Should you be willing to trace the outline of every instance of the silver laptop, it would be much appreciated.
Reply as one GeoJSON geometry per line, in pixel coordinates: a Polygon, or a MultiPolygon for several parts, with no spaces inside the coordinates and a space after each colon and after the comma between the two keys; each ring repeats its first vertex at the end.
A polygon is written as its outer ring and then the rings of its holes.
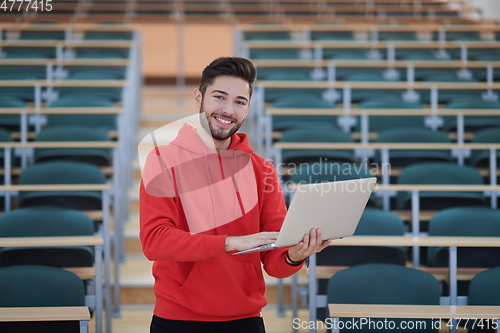
{"type": "Polygon", "coordinates": [[[320,228],[323,240],[352,236],[356,229],[363,212],[376,183],[376,177],[352,180],[298,185],[295,191],[282,227],[275,243],[237,252],[233,254],[243,254],[271,250],[277,248],[295,245],[302,240],[303,236],[313,228],[320,228]]]}

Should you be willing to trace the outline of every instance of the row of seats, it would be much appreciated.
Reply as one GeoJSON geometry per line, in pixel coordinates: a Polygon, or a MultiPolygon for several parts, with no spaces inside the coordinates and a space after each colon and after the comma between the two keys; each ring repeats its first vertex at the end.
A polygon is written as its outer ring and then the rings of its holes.
{"type": "MultiPolygon", "coordinates": [[[[310,40],[317,41],[351,41],[360,40],[354,31],[316,31],[312,30],[309,35],[310,40]]],[[[244,33],[244,39],[248,41],[281,41],[294,40],[292,32],[284,31],[262,32],[258,31],[249,31],[244,33]]],[[[376,40],[381,41],[416,41],[420,40],[418,32],[408,31],[377,31],[376,40]]],[[[445,31],[444,36],[444,40],[449,41],[476,41],[489,40],[482,37],[481,32],[479,31],[460,32],[452,31],[445,31]]],[[[436,31],[432,33],[430,40],[436,41],[442,40],[440,33],[436,31]]],[[[500,40],[500,32],[495,33],[495,40],[500,40]]],[[[369,39],[372,41],[375,39],[369,39]]]]}
{"type": "MultiPolygon", "coordinates": [[[[421,61],[437,61],[462,60],[461,46],[447,47],[445,51],[432,46],[426,46],[416,49],[409,49],[404,47],[395,49],[394,60],[421,61]]],[[[347,47],[337,48],[329,46],[325,46],[322,50],[322,59],[329,60],[387,60],[387,50],[376,46],[370,46],[368,42],[365,48],[351,48],[347,47]]],[[[249,53],[251,58],[257,60],[288,60],[313,59],[313,54],[310,49],[298,47],[282,48],[273,48],[272,44],[267,48],[250,48],[249,53]]],[[[499,57],[499,50],[494,48],[484,48],[484,46],[477,46],[467,45],[467,55],[466,60],[473,61],[498,61],[499,57]]]]}
{"type": "MultiPolygon", "coordinates": [[[[7,28],[8,29],[2,31],[0,35],[0,40],[66,40],[68,37],[65,30],[47,31],[40,31],[22,30],[20,31],[14,28],[12,30],[7,28]]],[[[79,37],[84,40],[133,40],[133,33],[129,31],[86,31],[81,33],[84,35],[79,37]]]]}
{"type": "MultiPolygon", "coordinates": [[[[104,299],[107,332],[111,332],[111,314],[120,310],[116,299],[111,299],[110,271],[114,268],[113,287],[118,291],[119,272],[117,268],[121,249],[119,236],[127,207],[123,201],[129,181],[127,173],[132,142],[122,134],[126,128],[133,134],[133,124],[128,124],[136,110],[133,90],[125,97],[123,89],[135,89],[138,78],[136,50],[132,46],[116,48],[73,48],[75,58],[102,59],[129,59],[110,66],[90,65],[90,60],[78,66],[50,64],[41,65],[39,60],[61,58],[55,45],[51,47],[2,47],[2,57],[32,59],[32,63],[20,60],[16,66],[7,61],[0,67],[0,80],[8,80],[8,85],[0,86],[0,109],[19,110],[18,114],[0,116],[0,140],[10,142],[17,140],[17,132],[24,130],[21,121],[23,112],[41,107],[41,115],[28,115],[28,132],[28,139],[37,142],[57,142],[86,141],[109,142],[116,139],[117,130],[120,146],[113,152],[108,148],[37,148],[33,150],[12,151],[12,166],[22,165],[20,172],[13,172],[12,185],[49,185],[112,184],[110,191],[30,191],[6,192],[6,203],[10,204],[0,218],[0,237],[85,236],[97,235],[103,238],[104,243],[99,251],[90,246],[29,248],[0,248],[0,276],[5,272],[10,277],[31,273],[32,277],[23,277],[13,281],[5,279],[13,292],[1,298],[0,307],[33,306],[99,306],[104,299]],[[51,79],[73,80],[77,85],[54,84],[41,89],[23,84],[25,80],[49,80],[49,69],[58,74],[51,79]],[[101,276],[92,276],[93,282],[84,281],[70,272],[60,269],[77,267],[104,270],[104,283],[101,276]],[[102,80],[104,85],[115,80],[128,81],[108,87],[99,87],[88,80],[102,80]],[[108,178],[103,170],[117,164],[121,166],[120,175],[111,173],[108,178]],[[33,286],[28,297],[17,294],[25,282],[33,286]],[[103,253],[104,265],[95,266],[94,253],[103,253]],[[114,227],[110,230],[108,225],[111,211],[109,206],[113,206],[114,227]],[[32,158],[22,163],[15,158],[19,153],[32,158]],[[57,294],[68,293],[59,297],[52,296],[49,302],[44,302],[48,293],[57,294]],[[43,279],[46,274],[59,283],[60,287],[43,279]],[[102,284],[104,295],[96,296],[96,286],[102,284]],[[42,115],[46,109],[62,113],[42,115]],[[77,108],[81,108],[88,114],[79,114],[77,108]],[[71,275],[73,282],[64,282],[71,275]],[[111,267],[111,253],[115,264],[111,267]],[[119,117],[123,120],[118,127],[119,117]],[[29,282],[39,276],[36,282],[29,282]]],[[[53,45],[47,40],[65,40],[65,27],[60,27],[59,31],[22,31],[18,37],[22,40],[44,40],[41,44],[53,45]]],[[[0,326],[0,332],[5,327],[9,331],[71,332],[74,328],[35,323],[27,328],[16,322],[15,326],[0,326]]],[[[132,38],[132,32],[114,34],[113,32],[101,34],[88,31],[82,38],[89,40],[128,40],[132,38]]],[[[96,332],[103,331],[96,319],[96,332]]],[[[11,32],[3,30],[5,39],[11,32]]]]}
{"type": "MultiPolygon", "coordinates": [[[[412,80],[418,82],[483,82],[488,80],[488,70],[486,65],[484,68],[468,68],[466,76],[458,69],[450,69],[446,68],[440,69],[434,69],[418,68],[413,71],[412,76],[412,80]]],[[[356,68],[346,68],[342,67],[335,70],[335,81],[382,81],[389,82],[406,81],[410,78],[407,73],[407,69],[395,69],[391,70],[391,75],[387,73],[386,69],[380,68],[365,68],[362,73],[356,68]]],[[[264,68],[259,70],[258,75],[258,80],[291,81],[321,81],[326,79],[326,72],[319,72],[318,69],[300,68],[285,68],[271,69],[264,68]]],[[[492,79],[497,79],[500,75],[498,71],[494,71],[492,79]]],[[[353,54],[345,54],[347,60],[351,55],[353,59],[359,59],[353,54]]],[[[491,57],[500,57],[500,53],[496,53],[491,57]]],[[[481,57],[487,56],[487,53],[483,53],[481,57]]]]}
{"type": "MultiPolygon", "coordinates": [[[[426,305],[439,305],[440,287],[437,280],[431,275],[416,269],[401,266],[386,264],[366,264],[350,268],[337,273],[328,281],[328,292],[327,303],[332,304],[403,304],[426,305]]],[[[469,305],[499,305],[500,294],[498,284],[500,277],[500,267],[496,267],[477,274],[471,281],[469,288],[469,296],[468,301],[469,305]]],[[[498,325],[493,322],[475,320],[459,323],[471,332],[493,332],[489,329],[498,325]]],[[[359,330],[353,330],[341,329],[340,332],[351,332],[355,331],[371,333],[380,332],[380,327],[384,327],[384,319],[371,318],[372,323],[368,328],[367,324],[359,330]]],[[[419,332],[437,333],[439,331],[430,319],[418,319],[419,324],[425,323],[425,326],[420,325],[419,332]]],[[[408,323],[411,319],[393,318],[394,327],[399,327],[402,322],[408,323]]],[[[346,322],[353,322],[353,318],[340,318],[341,323],[338,327],[347,327],[346,322]]],[[[448,329],[445,321],[441,326],[448,329]]],[[[405,330],[390,330],[397,332],[405,332],[405,330]]]]}
{"type": "MultiPolygon", "coordinates": [[[[282,164],[287,165],[298,165],[305,163],[324,161],[347,163],[354,163],[358,162],[353,150],[305,149],[282,149],[282,164]]],[[[452,143],[446,133],[413,127],[408,128],[396,126],[392,128],[381,130],[374,143],[452,143]]],[[[341,131],[324,127],[309,129],[301,128],[291,129],[284,131],[278,142],[285,143],[303,143],[307,142],[338,143],[355,143],[351,136],[341,131]]],[[[452,162],[453,158],[450,150],[408,150],[389,150],[389,161],[392,167],[398,168],[408,166],[417,162],[452,162]]],[[[477,132],[470,143],[500,143],[500,128],[489,128],[477,132]]],[[[473,150],[469,159],[465,160],[466,164],[476,167],[489,167],[489,151],[473,150]]],[[[379,152],[372,160],[378,165],[383,164],[379,152]]],[[[500,158],[500,151],[496,155],[500,158]]],[[[299,127],[297,122],[295,127],[299,127]]]]}
{"type": "MultiPolygon", "coordinates": [[[[0,58],[13,59],[56,59],[57,55],[57,51],[55,47],[32,47],[28,46],[24,47],[8,46],[2,48],[2,53],[0,54],[0,58]]],[[[72,58],[81,59],[124,59],[129,58],[129,49],[121,47],[105,49],[94,47],[79,47],[75,45],[71,54],[72,58]]]]}
{"type": "MultiPolygon", "coordinates": [[[[420,110],[429,109],[428,104],[434,104],[439,110],[446,109],[497,110],[500,106],[494,98],[485,98],[482,90],[440,90],[437,96],[431,91],[413,91],[413,99],[405,98],[404,86],[401,90],[363,89],[351,89],[347,96],[340,91],[300,88],[300,82],[318,80],[317,69],[280,66],[259,68],[259,80],[297,82],[297,88],[264,88],[263,114],[268,108],[277,113],[282,109],[304,110],[304,115],[272,115],[272,131],[281,131],[278,143],[312,143],[316,142],[345,143],[357,142],[341,122],[346,117],[306,114],[318,110],[343,110],[347,101],[351,110],[366,109],[370,115],[369,109],[405,109],[420,110]]],[[[490,198],[479,192],[419,192],[419,213],[432,212],[429,222],[420,214],[416,231],[394,212],[380,210],[386,203],[376,194],[372,195],[355,235],[403,235],[408,232],[422,231],[431,236],[500,236],[498,210],[489,208],[492,204],[490,198]]],[[[414,253],[402,247],[334,247],[328,248],[316,255],[317,266],[355,267],[335,274],[331,279],[329,303],[364,303],[366,295],[345,300],[339,290],[344,286],[338,281],[348,272],[355,272],[357,282],[370,276],[361,272],[366,263],[376,263],[381,275],[399,274],[390,280],[394,285],[382,290],[391,295],[398,286],[398,278],[409,282],[405,270],[425,274],[434,283],[434,304],[439,304],[439,296],[446,296],[445,281],[439,285],[435,278],[426,273],[403,267],[413,260],[414,253]]],[[[475,166],[457,165],[450,150],[389,150],[390,170],[400,168],[400,173],[392,176],[390,181],[397,184],[482,185],[488,182],[475,167],[489,166],[489,151],[473,151],[465,163],[475,166]]],[[[372,176],[372,164],[361,163],[353,150],[303,149],[282,149],[280,175],[286,187],[290,184],[345,180],[372,176]]],[[[425,116],[384,116],[368,116],[368,125],[371,142],[410,143],[453,143],[448,133],[457,129],[457,118],[453,116],[442,117],[441,131],[426,129],[425,116]]],[[[378,82],[407,80],[406,70],[400,70],[398,79],[387,77],[384,69],[356,68],[355,61],[373,58],[373,51],[369,54],[368,50],[323,49],[323,56],[328,59],[344,59],[354,61],[351,68],[335,68],[336,81],[372,81],[374,88],[378,82]]],[[[465,131],[474,133],[469,140],[474,143],[500,143],[500,116],[473,116],[466,114],[465,119],[465,131]]],[[[417,68],[414,72],[414,80],[429,82],[470,82],[487,81],[486,69],[469,69],[469,77],[461,77],[454,69],[417,68]]],[[[491,248],[459,248],[459,267],[494,267],[500,264],[500,250],[491,248]]],[[[302,59],[304,54],[300,49],[291,50],[275,49],[250,48],[251,59],[302,59]]],[[[419,262],[430,267],[448,267],[448,248],[421,248],[419,262]]],[[[437,54],[430,48],[426,50],[396,49],[396,59],[409,60],[432,60],[443,59],[443,53],[437,54]]],[[[391,198],[390,206],[399,213],[412,209],[412,198],[409,192],[399,192],[391,198]]],[[[498,50],[475,50],[471,47],[466,55],[472,60],[500,60],[498,50]]],[[[311,39],[354,40],[352,33],[322,32],[311,31],[311,39]]],[[[416,40],[417,32],[404,34],[379,33],[386,40],[416,40]]],[[[449,33],[445,39],[479,40],[480,33],[460,34],[449,33]]],[[[370,162],[376,162],[378,177],[381,171],[382,155],[377,151],[370,162]]],[[[319,279],[318,295],[327,295],[327,281],[319,279]]],[[[350,125],[352,131],[361,132],[361,117],[355,116],[355,122],[350,125]]],[[[372,284],[367,281],[357,289],[369,295],[372,284]]],[[[461,51],[451,49],[447,53],[450,58],[462,59],[461,51]]],[[[459,282],[459,295],[467,295],[468,285],[459,282]]],[[[285,40],[292,36],[275,36],[268,40],[285,40]]],[[[256,34],[248,40],[267,39],[256,34]]],[[[322,309],[321,319],[327,318],[326,309],[322,309]]],[[[420,304],[409,297],[407,303],[420,304]]],[[[408,296],[401,289],[400,298],[408,296]]],[[[375,277],[373,286],[379,287],[375,277]]],[[[382,59],[385,52],[378,52],[382,59]]]]}
{"type": "MultiPolygon", "coordinates": [[[[373,265],[385,269],[379,274],[385,274],[397,270],[401,271],[399,276],[394,278],[404,280],[405,272],[402,268],[407,265],[408,260],[411,256],[407,248],[388,246],[331,246],[316,255],[316,263],[317,267],[326,266],[332,266],[341,268],[357,266],[356,267],[336,273],[330,280],[321,278],[318,281],[318,295],[324,295],[328,293],[329,303],[365,303],[362,301],[353,299],[340,301],[342,293],[332,293],[332,289],[338,291],[338,279],[349,271],[361,270],[364,265],[373,265]],[[331,302],[331,297],[340,297],[339,301],[331,302]]],[[[460,207],[446,209],[434,215],[429,224],[429,236],[477,236],[500,237],[499,211],[484,207],[460,207]]],[[[361,236],[402,236],[406,230],[399,216],[391,212],[367,207],[362,216],[354,235],[361,236]]],[[[486,269],[496,267],[500,261],[500,248],[458,248],[458,267],[486,269]]],[[[421,248],[424,255],[420,269],[424,270],[429,267],[448,267],[449,259],[448,248],[438,247],[421,248]]],[[[439,297],[448,295],[445,281],[440,281],[440,285],[429,273],[424,273],[436,284],[435,295],[437,300],[435,305],[439,305],[439,297]]],[[[459,281],[459,295],[472,297],[470,304],[474,304],[474,295],[469,294],[469,281],[459,281]]],[[[327,316],[325,308],[318,308],[318,317],[324,320],[327,316]]],[[[359,298],[367,290],[363,289],[363,293],[356,292],[354,298],[359,298]]],[[[407,294],[401,293],[399,297],[406,298],[407,294]]],[[[413,286],[407,280],[406,285],[413,286]]],[[[393,293],[386,290],[390,296],[393,293]]],[[[495,289],[492,285],[487,288],[495,289]]],[[[358,279],[367,275],[361,275],[358,279]]],[[[420,304],[410,302],[408,304],[420,304]]]]}

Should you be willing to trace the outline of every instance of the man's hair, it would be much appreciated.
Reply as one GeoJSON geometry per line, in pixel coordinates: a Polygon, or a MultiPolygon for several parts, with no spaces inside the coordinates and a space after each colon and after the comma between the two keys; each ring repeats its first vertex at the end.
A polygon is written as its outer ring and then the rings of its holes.
{"type": "Polygon", "coordinates": [[[256,77],[256,69],[252,62],[246,59],[237,57],[219,57],[213,61],[203,70],[199,88],[199,89],[204,97],[207,87],[213,83],[217,76],[224,75],[240,78],[248,82],[250,90],[250,97],[252,96],[253,88],[253,83],[256,77]]]}

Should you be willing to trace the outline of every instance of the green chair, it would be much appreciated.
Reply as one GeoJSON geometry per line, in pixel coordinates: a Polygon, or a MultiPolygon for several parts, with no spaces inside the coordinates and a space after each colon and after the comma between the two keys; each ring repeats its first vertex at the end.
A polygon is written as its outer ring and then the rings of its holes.
{"type": "Polygon", "coordinates": [[[468,305],[500,306],[500,267],[496,267],[479,273],[471,280],[469,289],[468,300],[468,305]]]}
{"type": "Polygon", "coordinates": [[[311,81],[310,70],[303,70],[299,69],[285,70],[265,70],[259,73],[259,79],[262,80],[285,81],[311,81]]]}
{"type": "MultiPolygon", "coordinates": [[[[385,130],[396,128],[409,127],[413,127],[424,128],[424,116],[373,116],[369,118],[369,132],[381,132],[385,130]]],[[[418,103],[411,103],[399,100],[380,98],[374,98],[362,101],[358,106],[361,109],[420,109],[424,106],[418,103]]],[[[361,131],[361,125],[359,121],[355,127],[356,131],[361,131]]]]}
{"type": "Polygon", "coordinates": [[[6,58],[11,59],[56,59],[56,54],[54,47],[49,48],[37,47],[8,47],[3,50],[7,52],[6,58]]]}
{"type": "Polygon", "coordinates": [[[361,72],[358,72],[343,76],[343,80],[346,81],[360,81],[379,82],[398,81],[401,79],[387,79],[381,71],[365,71],[361,72]]]}
{"type": "Polygon", "coordinates": [[[378,34],[378,39],[382,41],[418,41],[417,36],[415,32],[411,31],[379,31],[378,34]]]}
{"type": "MultiPolygon", "coordinates": [[[[467,132],[475,132],[486,128],[495,127],[500,127],[500,116],[464,116],[464,130],[467,132]]],[[[492,110],[490,109],[499,110],[500,108],[500,102],[494,102],[463,98],[464,99],[457,99],[453,100],[446,105],[446,109],[483,109],[492,110]]],[[[456,117],[445,117],[445,128],[449,131],[456,131],[457,127],[457,122],[456,117]]]]}
{"type": "Polygon", "coordinates": [[[125,80],[125,74],[117,71],[110,71],[94,69],[91,68],[86,70],[70,70],[68,77],[65,79],[72,80],[125,80]]]}
{"type": "MultiPolygon", "coordinates": [[[[378,143],[451,143],[451,141],[446,134],[422,128],[409,127],[411,128],[399,128],[389,129],[379,133],[379,135],[374,141],[378,143]]],[[[451,155],[448,150],[444,151],[438,150],[390,150],[389,153],[391,167],[405,167],[412,164],[420,162],[451,162],[451,155]]],[[[376,157],[376,162],[380,164],[382,163],[380,154],[378,151],[376,157]]]]}
{"type": "MultiPolygon", "coordinates": [[[[354,154],[352,150],[313,149],[282,149],[282,163],[289,165],[298,165],[302,163],[309,163],[321,161],[340,162],[354,162],[354,154]]],[[[354,142],[350,135],[334,129],[321,129],[293,129],[283,132],[279,142],[299,143],[310,142],[345,143],[352,143],[354,142]]]]}
{"type": "MultiPolygon", "coordinates": [[[[273,130],[282,130],[294,128],[332,128],[336,122],[336,116],[312,116],[306,115],[299,116],[287,115],[278,115],[273,117],[273,130]]],[[[307,97],[303,95],[302,96],[278,98],[273,103],[272,107],[277,108],[311,108],[330,109],[335,107],[324,100],[319,98],[307,97]]]]}
{"type": "Polygon", "coordinates": [[[437,72],[431,73],[427,75],[419,77],[420,80],[426,82],[479,82],[476,78],[472,76],[471,78],[459,78],[455,72],[445,71],[439,71],[441,72],[437,72]]]}
{"type": "MultiPolygon", "coordinates": [[[[419,270],[398,265],[384,264],[366,264],[349,268],[333,275],[329,280],[327,302],[329,304],[403,304],[426,305],[439,305],[440,289],[438,281],[430,274],[419,270]]],[[[341,330],[341,332],[373,333],[381,331],[374,329],[376,323],[385,319],[370,318],[375,324],[373,328],[365,327],[359,329],[341,330]]],[[[418,331],[422,333],[432,332],[437,333],[438,329],[433,329],[430,320],[426,320],[426,328],[418,331]]],[[[397,328],[398,324],[404,319],[390,319],[396,323],[397,328]]],[[[403,333],[408,331],[395,329],[390,332],[403,333]]],[[[351,321],[353,318],[340,318],[340,321],[351,321]]]]}
{"type": "Polygon", "coordinates": [[[46,78],[46,66],[33,66],[29,65],[23,66],[8,65],[0,66],[0,78],[8,80],[19,80],[42,79],[46,78]]]}
{"type": "Polygon", "coordinates": [[[20,37],[21,40],[64,40],[65,38],[65,31],[22,31],[20,37]]]}
{"type": "Polygon", "coordinates": [[[86,31],[85,34],[84,39],[87,40],[132,40],[133,38],[133,33],[131,32],[109,31],[86,31]]]}
{"type": "Polygon", "coordinates": [[[269,32],[245,32],[244,37],[245,41],[257,41],[261,40],[266,41],[272,41],[276,40],[277,41],[290,40],[291,38],[290,33],[285,31],[275,31],[271,32],[267,31],[269,32]]]}
{"type": "MultiPolygon", "coordinates": [[[[461,166],[453,163],[437,162],[425,162],[412,165],[403,169],[398,179],[398,184],[452,185],[484,185],[482,176],[475,168],[468,166],[461,166]]],[[[482,193],[478,192],[462,192],[458,191],[448,192],[428,192],[422,191],[420,194],[420,210],[439,210],[459,206],[486,206],[486,201],[482,193]]],[[[411,195],[407,192],[398,192],[396,200],[397,209],[402,210],[407,210],[411,208],[411,195]]]]}
{"type": "Polygon", "coordinates": [[[362,50],[356,50],[334,49],[324,49],[323,53],[325,59],[338,60],[369,60],[370,58],[366,51],[362,50]]]}
{"type": "Polygon", "coordinates": [[[60,100],[71,100],[75,99],[79,100],[84,99],[88,99],[90,95],[94,99],[104,100],[109,100],[114,103],[122,101],[122,93],[123,93],[121,88],[109,88],[81,87],[77,88],[67,87],[63,87],[58,89],[57,90],[60,100]]]}
{"type": "Polygon", "coordinates": [[[75,57],[81,59],[125,59],[129,58],[130,49],[124,48],[78,48],[75,53],[75,57]]]}
{"type": "MultiPolygon", "coordinates": [[[[500,306],[500,267],[495,267],[485,271],[481,272],[474,276],[469,285],[468,298],[468,305],[477,306],[500,306]]],[[[477,320],[475,327],[471,327],[475,322],[470,322],[465,326],[469,328],[468,332],[473,333],[488,332],[492,332],[496,324],[492,321],[481,321],[477,320]]]]}
{"type": "MultiPolygon", "coordinates": [[[[468,31],[470,32],[462,31],[456,31],[458,32],[450,31],[446,31],[446,40],[449,41],[480,41],[484,40],[481,37],[480,32],[474,31],[468,31]]],[[[438,32],[434,32],[433,37],[434,40],[439,40],[439,34],[438,32]]]]}
{"type": "MultiPolygon", "coordinates": [[[[96,115],[74,114],[66,114],[62,115],[49,115],[47,118],[47,127],[74,126],[79,126],[104,129],[105,130],[116,130],[116,115],[96,115]]],[[[116,105],[108,99],[102,98],[97,98],[96,96],[88,95],[89,96],[81,95],[75,96],[68,96],[59,99],[51,103],[50,107],[64,108],[65,107],[112,107],[116,105]]]]}
{"type": "Polygon", "coordinates": [[[317,99],[321,99],[322,97],[323,90],[317,89],[276,89],[266,88],[265,93],[265,103],[272,103],[279,99],[281,100],[289,98],[294,98],[317,99]]]}
{"type": "MultiPolygon", "coordinates": [[[[500,127],[495,127],[482,130],[476,132],[470,143],[500,143],[500,127]]],[[[490,151],[472,150],[471,152],[470,165],[477,167],[489,167],[490,151]]],[[[497,159],[497,166],[500,165],[500,152],[498,149],[496,153],[497,159]]]]}
{"type": "MultiPolygon", "coordinates": [[[[500,211],[498,210],[485,207],[457,207],[443,210],[434,215],[430,221],[429,226],[429,236],[473,236],[500,237],[500,211]]],[[[491,268],[500,265],[500,248],[490,247],[492,248],[482,247],[463,248],[459,247],[457,258],[459,267],[491,268]]],[[[427,265],[437,267],[448,267],[449,263],[449,259],[448,248],[442,248],[430,247],[428,250],[428,256],[427,265]]]]}
{"type": "MultiPolygon", "coordinates": [[[[90,217],[79,211],[61,208],[40,206],[16,209],[0,216],[0,237],[35,237],[58,236],[92,236],[95,230],[93,222],[90,217]]],[[[0,248],[0,267],[19,265],[41,265],[64,268],[69,267],[92,267],[94,263],[94,256],[91,248],[85,246],[69,247],[18,247],[0,248]]]]}
{"type": "Polygon", "coordinates": [[[301,165],[294,171],[290,177],[290,180],[294,183],[312,183],[329,182],[373,177],[370,172],[366,164],[339,163],[331,162],[320,162],[322,163],[317,163],[301,165]]]}
{"type": "Polygon", "coordinates": [[[355,39],[352,31],[311,31],[311,40],[325,40],[346,41],[350,41],[355,39]]]}
{"type": "MultiPolygon", "coordinates": [[[[59,161],[52,161],[35,164],[24,169],[21,173],[18,181],[19,185],[76,184],[106,184],[106,178],[99,168],[93,165],[81,162],[59,161]]],[[[100,191],[21,191],[19,194],[19,207],[44,206],[54,206],[80,210],[102,210],[102,200],[100,191]]]]}
{"type": "MultiPolygon", "coordinates": [[[[371,263],[377,263],[392,264],[404,266],[406,262],[406,255],[403,247],[379,246],[330,246],[325,249],[316,255],[317,266],[354,266],[371,263]]],[[[389,235],[402,236],[404,233],[404,226],[402,221],[399,216],[393,213],[373,208],[366,208],[361,217],[357,228],[354,235],[389,235]]],[[[326,294],[328,280],[324,279],[318,279],[318,294],[326,294]]],[[[327,308],[318,308],[318,318],[323,320],[327,317],[326,312],[327,308]]]]}
{"type": "MultiPolygon", "coordinates": [[[[61,160],[83,162],[89,163],[98,166],[108,166],[112,165],[112,153],[110,149],[104,148],[35,148],[34,153],[34,159],[35,163],[48,161],[61,160]]],[[[36,142],[42,142],[47,141],[51,142],[64,141],[68,142],[75,141],[91,141],[108,142],[110,139],[106,131],[102,129],[90,129],[85,127],[69,126],[67,127],[51,127],[44,129],[38,133],[35,139],[36,142]]]]}
{"type": "MultiPolygon", "coordinates": [[[[20,116],[13,114],[5,114],[0,116],[0,128],[1,128],[10,132],[15,131],[19,131],[21,126],[20,116]]],[[[26,108],[26,102],[19,98],[12,97],[8,95],[0,95],[0,108],[26,108]]]]}
{"type": "MultiPolygon", "coordinates": [[[[0,307],[50,307],[73,306],[85,306],[85,296],[84,285],[81,279],[73,273],[55,267],[32,265],[23,265],[19,266],[4,267],[0,268],[0,307]]],[[[79,322],[75,321],[60,321],[56,322],[44,321],[38,321],[28,322],[18,321],[16,322],[4,322],[0,323],[0,331],[5,332],[27,333],[31,332],[56,333],[63,333],[80,332],[79,322]]]]}
{"type": "Polygon", "coordinates": [[[250,59],[258,60],[271,59],[281,60],[290,59],[300,59],[299,51],[295,49],[250,49],[250,59]]]}

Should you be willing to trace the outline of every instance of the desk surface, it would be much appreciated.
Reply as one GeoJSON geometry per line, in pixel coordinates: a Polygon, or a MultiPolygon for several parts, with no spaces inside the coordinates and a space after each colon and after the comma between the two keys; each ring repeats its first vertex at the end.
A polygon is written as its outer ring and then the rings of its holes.
{"type": "Polygon", "coordinates": [[[50,246],[48,247],[59,246],[74,246],[103,245],[103,238],[99,236],[52,236],[50,237],[0,237],[0,247],[43,247],[50,246]]]}
{"type": "Polygon", "coordinates": [[[30,321],[77,321],[84,320],[89,321],[90,317],[89,308],[82,306],[78,306],[74,307],[24,307],[4,308],[0,308],[0,322],[30,321]]]}
{"type": "Polygon", "coordinates": [[[500,61],[484,61],[468,60],[465,64],[460,60],[449,60],[445,61],[437,60],[436,61],[430,60],[374,60],[347,60],[343,59],[327,60],[288,59],[280,60],[263,60],[253,60],[254,64],[259,68],[269,67],[273,68],[300,67],[298,68],[309,67],[326,67],[334,65],[336,67],[380,67],[385,68],[389,66],[394,67],[406,67],[410,65],[416,68],[463,68],[464,66],[468,68],[484,68],[490,64],[494,67],[500,66],[500,61]]]}
{"type": "Polygon", "coordinates": [[[376,304],[329,304],[330,317],[346,317],[369,318],[439,318],[448,319],[453,318],[460,319],[458,318],[496,319],[500,319],[500,306],[455,306],[433,305],[424,305],[376,304]]]}
{"type": "Polygon", "coordinates": [[[273,147],[284,149],[380,149],[403,150],[415,149],[438,150],[465,149],[472,149],[483,150],[493,148],[500,149],[500,143],[468,143],[464,144],[448,143],[389,143],[371,142],[367,144],[357,143],[344,143],[322,142],[276,142],[273,147]]]}
{"type": "Polygon", "coordinates": [[[111,186],[108,184],[57,184],[53,185],[47,184],[48,185],[43,185],[37,184],[39,185],[0,185],[0,191],[97,191],[110,190],[111,186]]]}
{"type": "Polygon", "coordinates": [[[462,247],[500,247],[500,237],[468,237],[446,236],[410,237],[412,236],[353,236],[335,240],[329,246],[426,246],[447,247],[451,246],[462,247]]]}

